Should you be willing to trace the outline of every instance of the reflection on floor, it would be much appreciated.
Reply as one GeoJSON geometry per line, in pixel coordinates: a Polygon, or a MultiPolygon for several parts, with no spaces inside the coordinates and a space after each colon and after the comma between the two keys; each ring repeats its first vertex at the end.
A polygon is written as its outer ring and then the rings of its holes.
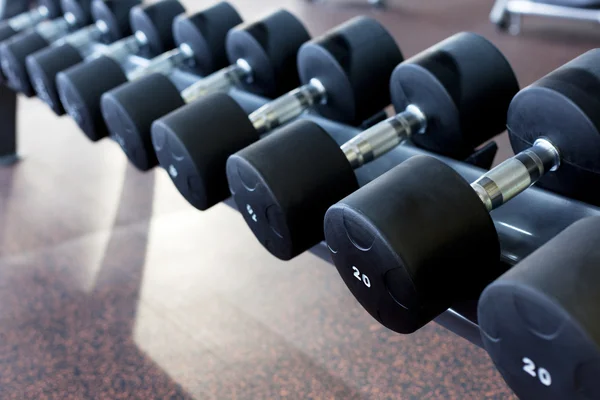
{"type": "MultiPolygon", "coordinates": [[[[237,213],[224,204],[202,214],[188,206],[175,191],[164,171],[141,174],[129,166],[117,146],[108,140],[91,145],[68,118],[58,119],[37,100],[20,100],[20,151],[24,161],[12,167],[0,169],[0,399],[130,399],[228,398],[259,399],[285,398],[454,399],[510,398],[510,393],[484,352],[433,323],[412,336],[399,336],[381,327],[362,310],[343,285],[332,266],[309,253],[285,264],[268,255],[256,242],[237,213]]],[[[522,84],[528,83],[590,47],[596,36],[550,34],[541,22],[531,24],[520,40],[496,34],[486,20],[491,2],[464,0],[450,2],[409,0],[385,14],[375,13],[394,33],[408,56],[459,30],[474,30],[494,39],[514,64],[522,84]]],[[[256,2],[234,1],[248,21],[283,3],[299,15],[315,35],[363,10],[291,0],[256,2]]],[[[187,1],[191,10],[199,8],[197,2],[187,1]]],[[[510,153],[503,138],[503,157],[510,153]]]]}

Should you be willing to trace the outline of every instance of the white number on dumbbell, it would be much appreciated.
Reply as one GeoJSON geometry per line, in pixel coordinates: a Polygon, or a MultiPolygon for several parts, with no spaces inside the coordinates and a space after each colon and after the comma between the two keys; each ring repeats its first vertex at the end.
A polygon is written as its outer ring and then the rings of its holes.
{"type": "Polygon", "coordinates": [[[523,364],[524,362],[523,370],[533,377],[538,377],[539,381],[546,386],[550,386],[552,382],[550,373],[546,369],[541,367],[537,368],[537,373],[536,370],[536,366],[534,362],[530,359],[525,356],[522,360],[523,364]]]}
{"type": "Polygon", "coordinates": [[[363,282],[367,287],[371,287],[371,283],[370,280],[367,275],[363,274],[361,274],[359,270],[354,265],[352,268],[354,271],[354,276],[359,280],[363,282]]]}
{"type": "Polygon", "coordinates": [[[247,203],[246,209],[248,213],[251,217],[251,219],[255,222],[257,222],[257,216],[252,207],[248,204],[247,203]]]}

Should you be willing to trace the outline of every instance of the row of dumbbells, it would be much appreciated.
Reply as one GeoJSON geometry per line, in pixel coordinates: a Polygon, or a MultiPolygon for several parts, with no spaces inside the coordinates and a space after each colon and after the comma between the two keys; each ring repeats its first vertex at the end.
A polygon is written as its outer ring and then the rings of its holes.
{"type": "MultiPolygon", "coordinates": [[[[510,386],[523,398],[600,398],[600,388],[593,378],[600,369],[600,318],[594,309],[600,298],[600,275],[596,267],[600,252],[595,244],[600,235],[597,218],[577,223],[504,274],[500,260],[500,244],[490,212],[534,184],[599,207],[600,119],[600,51],[592,50],[521,90],[508,61],[492,43],[477,34],[461,32],[406,60],[393,38],[376,20],[364,17],[353,19],[312,40],[301,22],[283,9],[246,24],[232,6],[225,2],[188,16],[179,2],[167,0],[144,6],[135,1],[62,1],[63,18],[50,13],[48,4],[28,14],[34,27],[1,43],[0,58],[7,85],[27,95],[38,94],[58,115],[66,110],[92,141],[112,136],[137,168],[147,171],[161,164],[180,192],[195,207],[204,211],[233,194],[237,206],[260,243],[274,256],[288,261],[325,239],[341,277],[362,306],[382,324],[399,333],[413,333],[460,300],[476,297],[487,285],[479,302],[479,321],[485,346],[510,386]],[[411,143],[431,153],[462,160],[507,127],[516,155],[470,184],[435,156],[414,157],[360,188],[354,171],[402,144],[411,143]],[[391,102],[398,113],[371,126],[345,143],[337,143],[318,123],[298,116],[309,110],[331,120],[357,127],[378,114],[391,102]],[[250,113],[228,94],[234,87],[272,100],[250,113]],[[180,67],[203,77],[190,85],[179,88],[170,75],[180,67]],[[131,64],[132,56],[145,57],[131,64]]],[[[20,30],[8,21],[13,33],[20,30]]]]}

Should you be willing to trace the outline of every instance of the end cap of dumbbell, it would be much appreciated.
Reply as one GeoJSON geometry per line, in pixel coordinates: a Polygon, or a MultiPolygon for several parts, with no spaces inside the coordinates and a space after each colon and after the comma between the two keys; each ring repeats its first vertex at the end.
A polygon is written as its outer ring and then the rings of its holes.
{"type": "Polygon", "coordinates": [[[3,73],[7,80],[7,84],[11,89],[24,94],[28,97],[34,96],[35,92],[30,81],[26,66],[26,58],[30,55],[50,45],[41,35],[34,31],[31,32],[20,34],[4,42],[0,46],[0,60],[3,73]]]}
{"type": "Polygon", "coordinates": [[[306,120],[297,120],[233,155],[227,162],[227,175],[231,192],[238,208],[260,243],[275,256],[283,260],[289,260],[314,246],[323,240],[323,218],[327,209],[333,204],[358,188],[358,184],[352,168],[336,142],[316,123],[306,120]]]}
{"type": "Polygon", "coordinates": [[[76,122],[90,140],[96,141],[108,136],[108,130],[102,116],[100,104],[102,94],[122,84],[127,82],[127,77],[117,62],[108,57],[103,56],[75,66],[58,74],[56,81],[57,87],[62,104],[66,111],[76,122]]]}
{"type": "Polygon", "coordinates": [[[503,377],[515,393],[522,399],[600,399],[600,319],[597,314],[600,301],[600,251],[598,245],[600,238],[600,217],[593,217],[581,220],[572,225],[512,268],[485,289],[478,302],[478,319],[484,345],[503,377]]]}
{"type": "Polygon", "coordinates": [[[75,47],[68,44],[64,44],[59,46],[52,46],[35,53],[27,58],[26,63],[30,79],[38,97],[43,101],[58,115],[63,115],[65,112],[59,97],[58,91],[56,87],[56,75],[60,72],[82,62],[83,58],[75,47]]]}
{"type": "Polygon", "coordinates": [[[37,1],[38,7],[43,6],[48,10],[48,14],[47,19],[50,20],[60,17],[63,11],[62,10],[61,4],[60,0],[39,0],[37,1]]]}
{"type": "Polygon", "coordinates": [[[152,128],[152,140],[160,164],[168,172],[176,187],[189,203],[198,209],[205,210],[226,199],[230,195],[225,172],[227,157],[257,140],[258,135],[243,109],[230,97],[221,93],[217,93],[185,106],[156,121],[152,128]]]}
{"type": "Polygon", "coordinates": [[[403,55],[391,34],[375,19],[362,16],[352,19],[323,35],[304,44],[298,52],[298,72],[303,83],[307,84],[312,79],[318,79],[327,90],[327,103],[316,105],[316,109],[325,117],[346,123],[357,125],[388,106],[390,102],[389,82],[391,74],[399,63],[403,61],[403,55]]]}
{"type": "Polygon", "coordinates": [[[102,1],[93,1],[92,4],[91,14],[94,21],[101,21],[105,23],[107,28],[107,32],[104,36],[109,43],[124,37],[131,35],[132,31],[129,23],[129,15],[132,8],[142,3],[141,0],[104,0],[102,1]]]}
{"type": "Polygon", "coordinates": [[[88,0],[83,1],[77,0],[61,0],[61,4],[63,12],[63,14],[71,14],[75,17],[76,27],[83,27],[92,23],[92,14],[91,16],[92,1],[88,0]]]}
{"type": "Polygon", "coordinates": [[[157,55],[165,52],[175,47],[174,39],[172,33],[172,25],[176,17],[181,14],[185,13],[185,9],[179,1],[175,0],[163,0],[158,2],[151,4],[137,6],[132,9],[130,15],[130,24],[133,31],[137,32],[141,32],[146,36],[150,55],[157,55]]]}
{"type": "Polygon", "coordinates": [[[513,149],[516,153],[524,150],[538,139],[543,138],[551,142],[559,151],[563,161],[557,170],[542,177],[539,183],[543,187],[572,198],[592,204],[600,207],[600,191],[589,189],[600,185],[600,119],[597,111],[600,107],[600,72],[597,67],[600,62],[600,49],[593,49],[583,54],[550,73],[519,92],[514,98],[509,108],[507,121],[509,138],[513,149]]]}
{"type": "Polygon", "coordinates": [[[103,116],[112,137],[121,147],[134,166],[140,170],[146,171],[159,164],[151,141],[151,126],[154,121],[185,104],[178,89],[167,77],[162,74],[155,73],[146,76],[138,80],[122,85],[117,88],[106,93],[102,96],[101,105],[103,116]],[[156,96],[148,95],[152,93],[158,94],[156,96]]]}
{"type": "Polygon", "coordinates": [[[392,99],[396,112],[402,112],[410,105],[416,105],[427,117],[427,133],[420,135],[413,135],[411,139],[419,146],[433,152],[461,159],[471,154],[474,148],[506,129],[506,117],[510,102],[519,89],[518,82],[510,65],[504,56],[491,42],[479,35],[467,31],[456,34],[407,60],[398,66],[393,72],[390,83],[392,99]]]}
{"type": "Polygon", "coordinates": [[[299,86],[300,81],[297,70],[297,54],[302,44],[310,40],[310,35],[300,20],[286,10],[279,10],[260,20],[241,25],[230,31],[227,36],[226,47],[229,60],[232,64],[241,59],[245,60],[252,68],[252,80],[242,82],[243,89],[266,97],[274,97],[285,93],[299,86]]]}
{"type": "Polygon", "coordinates": [[[383,325],[399,333],[413,333],[453,305],[457,301],[479,293],[499,272],[500,248],[493,221],[480,199],[466,181],[443,162],[429,156],[417,156],[408,160],[346,197],[327,211],[324,221],[325,237],[334,263],[346,285],[365,309],[383,325]]]}
{"type": "Polygon", "coordinates": [[[189,45],[194,54],[194,60],[192,64],[193,70],[203,76],[208,75],[229,65],[225,47],[225,41],[229,30],[242,23],[242,19],[233,6],[227,2],[222,2],[191,16],[180,15],[173,24],[173,33],[176,43],[189,45]]]}

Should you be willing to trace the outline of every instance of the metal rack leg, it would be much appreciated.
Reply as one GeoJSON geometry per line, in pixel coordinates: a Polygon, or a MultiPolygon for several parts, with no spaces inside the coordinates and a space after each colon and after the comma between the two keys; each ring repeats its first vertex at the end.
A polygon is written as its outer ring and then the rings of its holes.
{"type": "Polygon", "coordinates": [[[3,85],[0,85],[0,165],[9,165],[13,164],[18,160],[17,151],[16,135],[17,109],[17,94],[13,91],[3,85]]]}

